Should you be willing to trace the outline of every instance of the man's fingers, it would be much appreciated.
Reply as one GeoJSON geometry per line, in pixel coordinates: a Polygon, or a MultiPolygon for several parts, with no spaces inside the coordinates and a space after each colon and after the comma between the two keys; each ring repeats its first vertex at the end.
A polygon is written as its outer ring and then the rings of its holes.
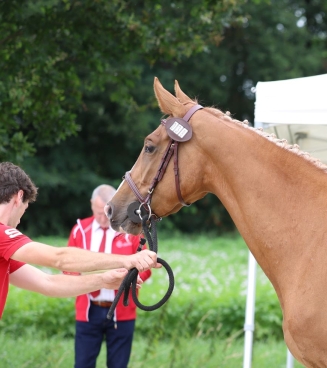
{"type": "Polygon", "coordinates": [[[120,268],[113,270],[119,273],[120,271],[120,273],[124,273],[126,275],[128,271],[124,268],[120,268]]]}
{"type": "Polygon", "coordinates": [[[124,278],[126,275],[128,271],[124,268],[119,268],[121,269],[116,269],[109,271],[113,277],[120,278],[124,278]]]}
{"type": "Polygon", "coordinates": [[[134,257],[135,262],[134,265],[140,272],[147,270],[151,268],[156,267],[157,261],[157,255],[155,252],[148,250],[144,250],[140,252],[135,254],[134,257]]]}
{"type": "Polygon", "coordinates": [[[126,275],[128,271],[126,269],[122,268],[121,269],[117,269],[108,271],[102,274],[102,278],[104,283],[104,288],[111,289],[118,289],[126,275]]]}

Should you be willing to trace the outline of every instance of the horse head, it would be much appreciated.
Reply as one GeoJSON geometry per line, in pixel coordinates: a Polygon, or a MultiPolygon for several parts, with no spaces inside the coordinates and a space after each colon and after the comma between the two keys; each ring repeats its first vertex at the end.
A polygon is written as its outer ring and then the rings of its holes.
{"type": "Polygon", "coordinates": [[[182,119],[191,110],[192,115],[201,107],[181,90],[177,81],[175,81],[175,89],[176,97],[164,88],[156,77],[154,83],[154,90],[161,112],[169,117],[161,123],[158,128],[145,138],[143,148],[131,171],[126,173],[125,178],[119,187],[115,195],[107,205],[105,210],[113,228],[117,230],[123,230],[132,234],[137,234],[141,232],[141,225],[139,219],[138,211],[148,211],[152,215],[159,218],[167,216],[180,210],[184,205],[188,205],[203,197],[207,192],[204,187],[199,186],[199,180],[195,178],[194,173],[200,178],[205,162],[199,159],[203,156],[203,152],[196,152],[196,147],[193,143],[198,139],[192,136],[192,127],[194,132],[195,127],[182,119]]]}

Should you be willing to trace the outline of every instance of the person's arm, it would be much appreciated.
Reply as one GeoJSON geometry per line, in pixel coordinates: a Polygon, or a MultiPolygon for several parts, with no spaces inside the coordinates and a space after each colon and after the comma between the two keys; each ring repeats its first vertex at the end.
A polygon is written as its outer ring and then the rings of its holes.
{"type": "MultiPolygon", "coordinates": [[[[141,237],[144,237],[139,235],[137,236],[131,236],[131,240],[132,238],[134,252],[136,253],[137,250],[139,246],[141,237]]],[[[150,269],[142,272],[139,272],[139,275],[138,275],[143,282],[150,278],[152,273],[150,269]]],[[[142,246],[142,250],[148,249],[147,248],[146,243],[142,246]]]]}
{"type": "Polygon", "coordinates": [[[156,262],[157,258],[157,253],[148,250],[144,250],[138,253],[131,255],[123,255],[99,253],[73,247],[62,247],[58,248],[41,243],[31,242],[24,245],[14,252],[11,258],[15,260],[27,263],[32,264],[55,268],[63,271],[82,272],[87,272],[120,268],[130,269],[135,267],[141,272],[149,269],[152,267],[158,267],[162,266],[156,262]]]}
{"type": "Polygon", "coordinates": [[[78,276],[73,276],[60,274],[52,275],[46,273],[30,265],[27,264],[10,274],[10,278],[9,279],[11,284],[20,288],[40,293],[46,296],[55,297],[73,297],[104,288],[111,289],[118,289],[120,285],[127,273],[126,269],[111,270],[104,273],[78,276]]]}

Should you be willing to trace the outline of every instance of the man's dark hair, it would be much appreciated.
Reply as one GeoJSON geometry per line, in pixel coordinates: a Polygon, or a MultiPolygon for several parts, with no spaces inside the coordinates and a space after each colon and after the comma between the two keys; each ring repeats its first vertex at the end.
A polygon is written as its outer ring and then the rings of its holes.
{"type": "Polygon", "coordinates": [[[27,202],[30,203],[36,201],[37,191],[38,189],[27,174],[19,167],[9,162],[0,162],[0,204],[10,202],[11,198],[21,190],[24,192],[23,199],[23,203],[27,202]]]}

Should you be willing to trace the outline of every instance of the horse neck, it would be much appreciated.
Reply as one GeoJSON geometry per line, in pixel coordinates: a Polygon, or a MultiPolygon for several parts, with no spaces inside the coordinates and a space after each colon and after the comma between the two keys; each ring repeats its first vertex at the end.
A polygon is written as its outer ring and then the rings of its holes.
{"type": "MultiPolygon", "coordinates": [[[[284,274],[290,270],[290,262],[296,268],[296,264],[304,262],[311,257],[312,251],[316,251],[327,236],[320,230],[325,228],[327,203],[325,192],[326,182],[326,175],[324,171],[299,155],[277,145],[242,123],[236,123],[227,119],[222,120],[208,116],[205,123],[194,124],[195,136],[202,137],[196,141],[206,153],[207,159],[204,176],[206,176],[208,184],[208,191],[212,192],[221,200],[256,259],[275,287],[277,292],[282,288],[281,278],[292,276],[284,274]],[[205,137],[203,131],[208,132],[205,137]]],[[[294,277],[299,277],[294,270],[294,277]]]]}

